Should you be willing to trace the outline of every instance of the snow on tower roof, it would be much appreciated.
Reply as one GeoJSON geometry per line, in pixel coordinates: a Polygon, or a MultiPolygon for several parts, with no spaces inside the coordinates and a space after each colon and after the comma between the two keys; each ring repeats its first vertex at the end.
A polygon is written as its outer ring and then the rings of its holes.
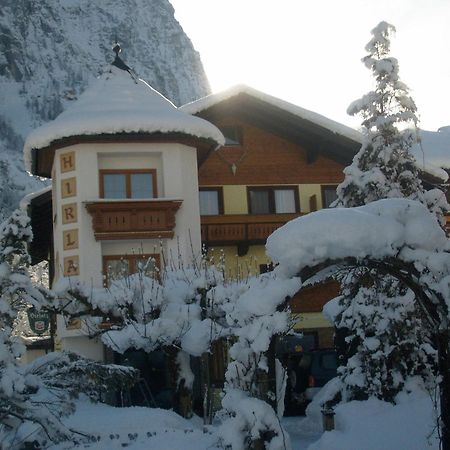
{"type": "Polygon", "coordinates": [[[220,131],[212,124],[200,118],[188,114],[178,109],[167,99],[141,79],[135,79],[127,72],[112,66],[103,74],[80,96],[78,100],[54,120],[34,130],[28,137],[24,146],[24,158],[27,169],[31,170],[31,150],[44,148],[61,139],[77,136],[134,133],[150,134],[157,133],[178,133],[213,141],[220,145],[224,145],[224,138],[220,131]]]}
{"type": "Polygon", "coordinates": [[[242,94],[246,94],[292,114],[302,119],[307,120],[340,135],[344,136],[354,141],[361,142],[361,135],[358,131],[327,118],[326,117],[293,104],[257,90],[245,85],[238,85],[219,93],[212,94],[195,101],[186,104],[180,107],[182,111],[192,114],[197,114],[216,105],[217,104],[242,94]]]}

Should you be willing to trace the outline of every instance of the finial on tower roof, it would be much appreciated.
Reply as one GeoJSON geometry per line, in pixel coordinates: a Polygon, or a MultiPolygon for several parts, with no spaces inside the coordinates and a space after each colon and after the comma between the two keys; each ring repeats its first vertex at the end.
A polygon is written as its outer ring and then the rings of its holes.
{"type": "Polygon", "coordinates": [[[124,70],[128,72],[133,78],[134,79],[135,77],[131,68],[127,65],[124,62],[119,56],[119,54],[122,50],[120,44],[116,41],[112,49],[116,55],[114,60],[111,64],[122,70],[124,70]]]}
{"type": "Polygon", "coordinates": [[[116,40],[114,45],[112,49],[114,53],[115,52],[116,53],[116,57],[118,57],[119,53],[121,53],[122,50],[121,49],[120,44],[116,41],[118,40],[116,40]]]}

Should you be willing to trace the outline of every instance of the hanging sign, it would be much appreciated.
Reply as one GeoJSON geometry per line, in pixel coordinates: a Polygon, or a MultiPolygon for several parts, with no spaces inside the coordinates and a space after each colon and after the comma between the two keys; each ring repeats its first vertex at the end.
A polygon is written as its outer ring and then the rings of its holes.
{"type": "Polygon", "coordinates": [[[39,335],[43,334],[49,329],[50,321],[50,314],[44,310],[39,311],[34,308],[29,308],[27,312],[29,324],[32,331],[39,335]]]}

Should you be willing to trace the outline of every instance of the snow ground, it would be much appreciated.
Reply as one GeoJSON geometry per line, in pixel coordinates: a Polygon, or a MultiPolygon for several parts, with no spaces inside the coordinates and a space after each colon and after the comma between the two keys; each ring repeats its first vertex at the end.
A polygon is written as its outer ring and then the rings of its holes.
{"type": "MultiPolygon", "coordinates": [[[[125,448],[132,450],[220,450],[215,433],[215,427],[211,427],[205,432],[200,418],[196,417],[190,420],[186,420],[171,411],[139,407],[117,408],[102,404],[78,400],[76,413],[64,420],[65,424],[74,430],[100,438],[95,442],[85,444],[76,448],[84,448],[92,450],[117,450],[125,448]]],[[[321,433],[311,427],[307,418],[303,417],[288,417],[283,419],[282,423],[291,436],[292,444],[292,450],[307,450],[309,446],[320,438],[321,433]]],[[[47,450],[62,450],[71,448],[71,445],[56,444],[47,450]]]]}
{"type": "MultiPolygon", "coordinates": [[[[316,419],[312,413],[309,417],[285,417],[281,422],[290,436],[293,450],[438,450],[438,444],[434,432],[435,422],[435,412],[429,395],[423,392],[415,392],[411,394],[399,394],[398,402],[396,406],[374,399],[363,402],[351,402],[340,406],[336,411],[336,430],[330,432],[322,433],[316,419]]],[[[217,440],[216,427],[212,426],[205,429],[199,416],[187,421],[172,411],[139,407],[120,408],[78,400],[76,413],[63,421],[67,426],[80,432],[95,436],[98,440],[94,442],[83,444],[77,447],[93,450],[117,450],[125,448],[132,450],[220,450],[217,440]]],[[[73,448],[72,444],[56,444],[47,450],[67,450],[73,448]]]]}
{"type": "MultiPolygon", "coordinates": [[[[212,432],[204,432],[201,421],[196,419],[188,421],[171,411],[141,407],[116,408],[103,404],[86,401],[77,401],[77,412],[64,421],[69,428],[100,438],[97,442],[83,445],[80,447],[95,450],[116,450],[125,448],[132,450],[219,450],[215,445],[216,437],[212,432]]],[[[62,450],[71,447],[57,444],[48,450],[62,450]]]]}

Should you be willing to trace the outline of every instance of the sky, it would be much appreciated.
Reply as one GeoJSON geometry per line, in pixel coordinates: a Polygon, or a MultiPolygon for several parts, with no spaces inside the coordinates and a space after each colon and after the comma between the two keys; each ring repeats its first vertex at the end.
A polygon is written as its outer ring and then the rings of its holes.
{"type": "Polygon", "coordinates": [[[371,37],[370,31],[382,20],[393,24],[397,31],[392,40],[391,55],[399,60],[401,80],[409,86],[411,94],[418,107],[421,128],[431,130],[450,124],[450,0],[170,0],[175,9],[175,16],[199,52],[213,92],[218,92],[236,84],[245,84],[355,128],[359,126],[361,118],[347,116],[346,111],[349,104],[373,88],[373,82],[370,71],[363,66],[360,59],[366,54],[364,47],[371,37]]]}

